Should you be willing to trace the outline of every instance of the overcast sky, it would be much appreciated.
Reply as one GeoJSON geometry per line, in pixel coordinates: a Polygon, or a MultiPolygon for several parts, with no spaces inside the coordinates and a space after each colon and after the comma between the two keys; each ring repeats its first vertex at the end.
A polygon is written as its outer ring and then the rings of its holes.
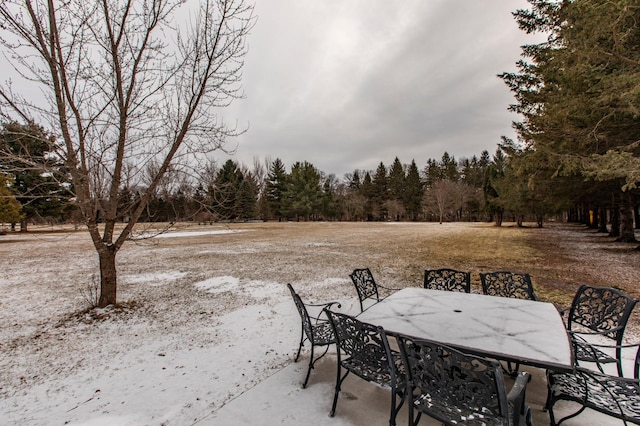
{"type": "Polygon", "coordinates": [[[397,156],[403,164],[414,159],[421,170],[429,158],[440,159],[445,151],[457,159],[478,155],[484,150],[494,153],[502,135],[516,137],[510,124],[517,117],[506,110],[514,98],[497,74],[515,70],[515,63],[520,57],[520,45],[536,42],[519,29],[510,12],[529,6],[525,0],[322,0],[270,0],[256,2],[257,22],[248,40],[249,50],[245,63],[243,85],[246,97],[223,112],[226,121],[238,120],[240,125],[250,125],[247,132],[229,143],[237,148],[234,160],[251,167],[254,158],[281,158],[288,170],[295,161],[309,161],[320,170],[340,177],[356,169],[373,171],[381,161],[388,167],[397,156]]]}

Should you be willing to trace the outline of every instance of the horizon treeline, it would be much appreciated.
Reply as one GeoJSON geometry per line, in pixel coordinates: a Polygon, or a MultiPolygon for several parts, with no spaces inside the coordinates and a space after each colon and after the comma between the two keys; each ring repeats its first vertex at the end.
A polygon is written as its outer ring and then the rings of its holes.
{"type": "MultiPolygon", "coordinates": [[[[309,221],[316,220],[341,221],[494,221],[499,225],[505,217],[521,224],[526,220],[536,220],[540,225],[545,217],[560,213],[565,206],[561,203],[544,205],[536,202],[526,203],[526,190],[515,191],[515,177],[508,174],[509,157],[499,147],[493,157],[485,150],[478,155],[457,160],[446,151],[439,160],[430,158],[419,166],[413,158],[410,163],[402,163],[397,156],[387,166],[382,160],[375,170],[355,170],[340,178],[317,169],[311,162],[303,161],[287,165],[279,158],[260,161],[256,159],[251,167],[230,159],[221,164],[213,160],[197,169],[176,168],[169,171],[153,194],[140,220],[144,222],[164,222],[193,221],[202,223],[220,221],[279,220],[309,221]]],[[[4,123],[0,141],[8,150],[28,152],[34,162],[47,163],[48,172],[21,164],[0,161],[4,183],[0,207],[0,222],[20,225],[25,230],[28,223],[78,223],[80,216],[74,203],[74,193],[63,164],[48,157],[52,139],[40,126],[4,123]]],[[[118,221],[127,222],[129,211],[136,207],[140,194],[146,190],[144,173],[123,183],[118,194],[120,207],[118,221]]],[[[153,175],[156,165],[146,165],[146,175],[153,175]]]]}
{"type": "MultiPolygon", "coordinates": [[[[356,169],[340,178],[317,169],[311,162],[305,161],[285,165],[280,158],[255,160],[251,167],[228,158],[222,165],[213,160],[197,169],[193,167],[170,169],[152,195],[139,221],[146,222],[168,222],[191,221],[202,223],[226,221],[278,220],[297,221],[492,221],[499,225],[505,220],[521,224],[533,221],[541,227],[545,219],[563,215],[563,219],[582,222],[615,235],[620,225],[615,193],[592,182],[562,178],[549,179],[546,184],[533,186],[517,169],[520,157],[511,150],[513,144],[503,141],[492,156],[485,150],[478,155],[457,159],[445,151],[440,159],[429,158],[419,166],[413,158],[410,163],[402,163],[397,156],[388,165],[381,161],[375,170],[356,169]]],[[[16,150],[26,150],[35,161],[47,163],[48,173],[24,164],[0,162],[4,182],[0,199],[0,222],[20,225],[26,231],[28,223],[81,223],[72,185],[64,178],[67,174],[63,164],[47,157],[51,139],[42,128],[10,123],[3,125],[0,142],[16,150]]],[[[145,189],[145,172],[123,183],[119,192],[119,221],[128,222],[128,212],[137,206],[140,195],[145,189]]],[[[146,175],[153,175],[155,164],[147,164],[146,175]]],[[[635,202],[636,225],[640,222],[635,202]]],[[[98,208],[99,217],[104,212],[98,208]]]]}

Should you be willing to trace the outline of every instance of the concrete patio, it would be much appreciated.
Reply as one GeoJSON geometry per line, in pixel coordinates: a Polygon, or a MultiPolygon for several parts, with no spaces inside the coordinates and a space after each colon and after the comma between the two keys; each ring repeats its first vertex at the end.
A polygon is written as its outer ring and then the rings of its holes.
{"type": "MultiPolygon", "coordinates": [[[[297,363],[292,363],[277,371],[271,376],[196,424],[199,425],[304,425],[309,426],[388,425],[390,399],[388,390],[366,382],[352,375],[345,380],[334,418],[329,416],[335,381],[335,354],[331,354],[319,361],[312,373],[307,388],[302,390],[301,385],[306,369],[308,358],[304,357],[297,363]]],[[[544,370],[523,366],[520,370],[532,373],[532,379],[527,388],[527,402],[532,409],[534,425],[549,425],[549,415],[542,409],[546,396],[546,380],[544,370]]],[[[579,416],[564,423],[569,426],[586,425],[598,425],[603,426],[624,424],[622,422],[588,409],[579,416]]],[[[408,410],[405,405],[400,411],[397,418],[397,425],[407,425],[408,410]]],[[[556,413],[569,413],[576,406],[563,403],[558,403],[556,413]]],[[[423,415],[420,425],[440,425],[437,421],[423,415]]]]}

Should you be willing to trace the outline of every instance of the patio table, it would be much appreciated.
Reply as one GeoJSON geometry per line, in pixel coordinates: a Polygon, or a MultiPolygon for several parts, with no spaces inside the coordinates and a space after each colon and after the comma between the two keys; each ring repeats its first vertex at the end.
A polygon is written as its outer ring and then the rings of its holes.
{"type": "Polygon", "coordinates": [[[377,303],[358,315],[358,320],[382,326],[385,330],[434,341],[456,348],[464,352],[491,358],[561,371],[572,370],[572,350],[569,338],[560,314],[553,304],[544,302],[492,296],[416,288],[405,288],[377,303]]]}

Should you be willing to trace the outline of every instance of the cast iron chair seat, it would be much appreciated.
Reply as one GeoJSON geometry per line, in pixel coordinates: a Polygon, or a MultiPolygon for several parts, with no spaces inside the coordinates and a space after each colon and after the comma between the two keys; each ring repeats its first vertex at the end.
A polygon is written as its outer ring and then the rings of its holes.
{"type": "Polygon", "coordinates": [[[440,268],[442,269],[428,270],[430,269],[425,270],[424,285],[424,289],[431,289],[449,291],[454,291],[470,293],[471,289],[470,272],[465,272],[447,268],[440,268]]]}
{"type": "Polygon", "coordinates": [[[342,307],[338,302],[332,302],[320,304],[305,304],[290,284],[287,284],[302,321],[301,336],[297,353],[294,362],[298,361],[304,342],[308,340],[311,345],[311,350],[307,372],[302,387],[305,388],[310,376],[311,369],[313,369],[316,362],[326,354],[331,344],[335,343],[335,338],[332,327],[327,318],[321,318],[324,312],[323,308],[329,308],[333,306],[342,307]],[[314,359],[314,351],[315,347],[323,347],[325,348],[322,354],[314,359]],[[318,312],[317,316],[310,316],[307,307],[317,308],[318,312]]]}
{"type": "MultiPolygon", "coordinates": [[[[572,340],[574,351],[574,355],[577,360],[599,364],[602,368],[601,364],[612,363],[617,363],[618,361],[616,357],[600,349],[598,349],[604,345],[598,345],[587,341],[580,335],[576,333],[570,333],[572,340]]],[[[603,346],[610,348],[617,348],[617,346],[603,346]]]]}
{"type": "Polygon", "coordinates": [[[525,403],[526,387],[530,379],[529,373],[523,372],[519,373],[510,391],[507,393],[501,366],[499,362],[466,354],[435,342],[397,335],[396,339],[399,345],[411,391],[406,392],[413,397],[409,404],[409,425],[418,425],[422,413],[447,425],[532,425],[531,411],[525,403]],[[415,416],[414,409],[418,412],[415,416]]]}
{"type": "Polygon", "coordinates": [[[546,406],[548,410],[552,426],[557,425],[580,414],[588,408],[621,420],[625,423],[640,424],[640,384],[638,376],[640,345],[636,354],[633,378],[628,378],[610,375],[578,366],[571,372],[560,373],[547,370],[548,394],[546,406]],[[556,422],[554,406],[558,401],[569,401],[579,404],[579,409],[575,412],[564,417],[556,422]]]}
{"type": "Polygon", "coordinates": [[[404,402],[405,377],[401,358],[399,352],[391,350],[384,330],[380,327],[361,322],[352,316],[331,311],[326,309],[326,314],[333,327],[336,338],[337,352],[337,372],[335,392],[330,416],[334,416],[341,386],[347,376],[351,373],[365,380],[390,389],[391,393],[391,403],[389,425],[395,425],[396,414],[404,402]],[[397,397],[401,399],[396,405],[397,397]],[[345,373],[341,374],[344,368],[345,373]]]}
{"type": "Polygon", "coordinates": [[[616,363],[619,376],[622,376],[622,360],[621,351],[624,332],[628,321],[637,300],[630,297],[618,289],[606,287],[595,287],[582,285],[575,294],[567,319],[567,328],[572,337],[577,362],[595,362],[600,371],[604,372],[602,364],[616,363]],[[615,342],[615,357],[599,349],[602,345],[593,345],[584,338],[589,335],[605,337],[615,342]]]}
{"type": "Polygon", "coordinates": [[[352,273],[349,275],[356,289],[360,305],[361,311],[364,311],[364,306],[363,302],[368,299],[372,299],[376,303],[381,300],[379,295],[378,288],[385,289],[391,291],[396,291],[400,289],[390,288],[377,284],[369,268],[362,268],[360,269],[354,269],[352,273]]]}
{"type": "Polygon", "coordinates": [[[508,271],[493,271],[495,272],[480,273],[481,282],[484,294],[489,295],[530,300],[537,300],[529,274],[525,273],[516,273],[508,271]]]}

